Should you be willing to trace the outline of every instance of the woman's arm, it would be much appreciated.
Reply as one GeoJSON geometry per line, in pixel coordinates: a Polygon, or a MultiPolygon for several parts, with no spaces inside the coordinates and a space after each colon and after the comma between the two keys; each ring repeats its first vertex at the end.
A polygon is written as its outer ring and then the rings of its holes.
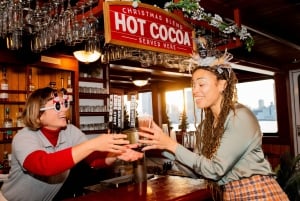
{"type": "Polygon", "coordinates": [[[246,152],[250,151],[261,143],[261,134],[259,126],[256,119],[253,115],[248,109],[238,109],[235,115],[231,112],[225,123],[225,131],[222,137],[219,148],[213,157],[209,159],[200,154],[192,153],[186,149],[182,146],[178,146],[175,153],[176,159],[185,164],[199,174],[203,176],[214,180],[218,180],[226,174],[239,162],[246,152]]]}
{"type": "MultiPolygon", "coordinates": [[[[127,137],[126,135],[116,134],[118,135],[108,134],[102,134],[102,135],[69,148],[53,153],[48,153],[44,151],[40,150],[35,150],[30,153],[24,158],[23,167],[28,171],[34,174],[45,176],[50,176],[58,174],[71,168],[76,164],[88,156],[92,153],[96,151],[101,152],[111,152],[115,154],[121,154],[122,152],[126,152],[127,148],[123,145],[130,143],[128,142],[130,141],[122,139],[127,137]]],[[[107,154],[101,154],[100,159],[93,161],[94,165],[99,167],[111,164],[114,159],[110,157],[111,158],[106,158],[107,154]]]]}
{"type": "Polygon", "coordinates": [[[225,123],[225,131],[222,137],[220,145],[212,159],[209,159],[200,154],[192,152],[174,141],[168,136],[164,134],[155,126],[152,128],[143,128],[144,132],[138,133],[143,137],[148,138],[145,140],[140,140],[140,142],[148,145],[142,149],[144,150],[157,149],[165,149],[175,154],[176,159],[183,164],[192,169],[198,174],[211,179],[218,180],[226,174],[240,159],[247,150],[248,150],[251,143],[256,147],[261,141],[261,132],[257,121],[254,115],[246,108],[243,107],[236,110],[236,114],[230,113],[225,123]]]}
{"type": "Polygon", "coordinates": [[[24,161],[23,166],[27,171],[37,175],[44,176],[52,176],[58,174],[67,170],[71,168],[75,165],[72,158],[71,152],[71,148],[69,148],[53,153],[46,153],[45,151],[39,150],[33,152],[26,157],[24,161]]]}
{"type": "Polygon", "coordinates": [[[72,157],[74,161],[75,165],[76,164],[89,155],[95,151],[105,152],[109,152],[117,154],[121,154],[121,153],[126,151],[126,147],[124,145],[128,144],[130,142],[127,140],[123,140],[128,137],[126,136],[128,135],[118,134],[101,134],[101,135],[86,141],[80,144],[76,145],[72,147],[72,157]]]}

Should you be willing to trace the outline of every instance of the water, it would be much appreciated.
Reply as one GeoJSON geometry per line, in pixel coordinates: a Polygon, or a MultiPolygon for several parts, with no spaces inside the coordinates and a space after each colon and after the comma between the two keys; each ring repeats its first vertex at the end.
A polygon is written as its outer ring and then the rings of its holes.
{"type": "MultiPolygon", "coordinates": [[[[276,121],[259,121],[260,126],[263,133],[277,133],[278,131],[278,122],[276,121]]],[[[189,129],[186,131],[195,131],[195,128],[194,124],[189,124],[189,129]]],[[[175,130],[179,130],[178,127],[179,124],[172,124],[173,129],[175,130]]]]}
{"type": "Polygon", "coordinates": [[[261,127],[262,132],[265,133],[277,133],[278,131],[278,125],[277,121],[259,121],[259,123],[261,127]]]}

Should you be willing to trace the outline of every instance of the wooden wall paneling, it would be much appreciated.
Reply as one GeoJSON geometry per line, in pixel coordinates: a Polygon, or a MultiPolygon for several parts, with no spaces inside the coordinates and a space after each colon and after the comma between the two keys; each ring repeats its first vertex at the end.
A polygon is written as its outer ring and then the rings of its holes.
{"type": "Polygon", "coordinates": [[[161,96],[162,94],[160,90],[159,91],[160,85],[159,87],[157,83],[153,83],[152,85],[151,83],[152,93],[152,97],[153,115],[153,119],[158,125],[162,125],[162,116],[161,118],[162,110],[161,96]]]}
{"type": "Polygon", "coordinates": [[[262,146],[265,156],[265,158],[267,158],[271,165],[274,171],[276,168],[280,163],[280,158],[285,152],[291,153],[291,150],[289,145],[271,144],[263,144],[262,146]]]}

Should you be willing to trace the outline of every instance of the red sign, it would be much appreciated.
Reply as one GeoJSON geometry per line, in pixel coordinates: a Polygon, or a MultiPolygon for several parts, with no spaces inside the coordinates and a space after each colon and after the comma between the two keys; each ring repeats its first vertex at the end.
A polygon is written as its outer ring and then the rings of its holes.
{"type": "Polygon", "coordinates": [[[106,43],[126,46],[155,51],[186,56],[190,56],[192,54],[194,42],[193,43],[194,31],[191,25],[190,25],[182,19],[175,15],[164,10],[147,4],[139,3],[137,8],[132,7],[132,2],[126,2],[115,1],[111,2],[104,2],[104,12],[105,34],[105,39],[106,43]]]}

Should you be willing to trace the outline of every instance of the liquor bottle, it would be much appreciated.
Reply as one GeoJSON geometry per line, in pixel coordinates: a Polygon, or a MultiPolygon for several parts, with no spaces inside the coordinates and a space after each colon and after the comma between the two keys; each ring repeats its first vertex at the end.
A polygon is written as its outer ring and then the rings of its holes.
{"type": "MultiPolygon", "coordinates": [[[[8,90],[9,86],[8,88],[8,81],[6,75],[6,69],[4,66],[2,69],[2,76],[0,89],[3,90],[8,90]]],[[[7,101],[8,99],[8,93],[6,92],[1,92],[0,95],[0,101],[7,101]]]]}
{"type": "MultiPolygon", "coordinates": [[[[10,111],[8,107],[6,107],[5,110],[5,117],[3,123],[3,127],[6,128],[11,128],[13,126],[13,122],[11,118],[10,117],[10,111]]],[[[12,139],[12,130],[5,130],[3,133],[3,140],[6,141],[11,141],[12,139]]]]}
{"type": "Polygon", "coordinates": [[[61,81],[61,88],[64,88],[64,76],[62,72],[61,74],[61,79],[60,77],[61,81]]]}
{"type": "Polygon", "coordinates": [[[35,90],[35,86],[32,81],[32,70],[30,67],[28,77],[28,90],[31,92],[35,90]]]}
{"type": "Polygon", "coordinates": [[[24,127],[25,126],[23,120],[22,116],[23,110],[22,108],[19,108],[18,115],[16,121],[16,127],[24,127]]]}
{"type": "Polygon", "coordinates": [[[5,110],[5,117],[3,123],[3,127],[6,128],[11,128],[13,126],[13,122],[11,118],[10,117],[10,111],[8,107],[6,107],[5,110]]]}
{"type": "Polygon", "coordinates": [[[50,81],[49,86],[50,87],[54,89],[57,89],[56,84],[56,82],[54,81],[50,81]]]}
{"type": "Polygon", "coordinates": [[[6,151],[4,151],[3,156],[2,167],[3,165],[3,172],[4,174],[8,174],[9,173],[10,165],[8,156],[8,152],[6,151]]]}

